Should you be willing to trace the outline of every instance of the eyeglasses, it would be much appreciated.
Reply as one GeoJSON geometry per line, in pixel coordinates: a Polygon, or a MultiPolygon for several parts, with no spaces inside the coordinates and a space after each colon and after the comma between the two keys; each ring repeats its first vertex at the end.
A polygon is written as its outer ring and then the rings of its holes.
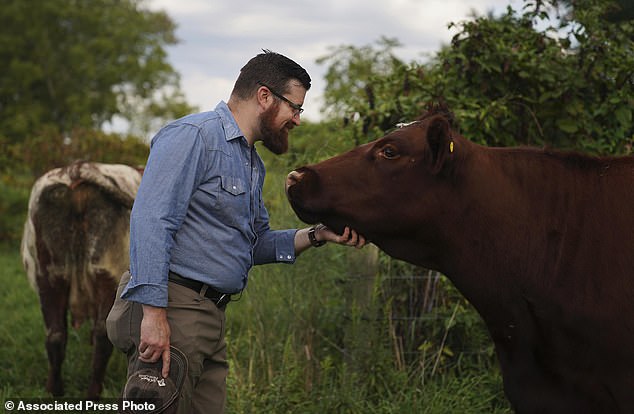
{"type": "Polygon", "coordinates": [[[277,92],[269,86],[264,83],[260,82],[258,82],[258,84],[265,87],[276,97],[285,102],[294,110],[293,115],[293,116],[297,116],[303,113],[304,109],[300,105],[295,103],[291,101],[287,98],[277,92]]]}

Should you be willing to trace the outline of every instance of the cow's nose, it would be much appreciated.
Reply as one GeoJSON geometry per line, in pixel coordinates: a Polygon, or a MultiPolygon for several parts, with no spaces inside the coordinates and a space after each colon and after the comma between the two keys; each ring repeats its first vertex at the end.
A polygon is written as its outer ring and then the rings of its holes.
{"type": "Polygon", "coordinates": [[[297,171],[293,171],[288,174],[288,175],[286,179],[286,187],[287,189],[291,186],[298,183],[302,180],[303,175],[304,174],[297,171]]]}

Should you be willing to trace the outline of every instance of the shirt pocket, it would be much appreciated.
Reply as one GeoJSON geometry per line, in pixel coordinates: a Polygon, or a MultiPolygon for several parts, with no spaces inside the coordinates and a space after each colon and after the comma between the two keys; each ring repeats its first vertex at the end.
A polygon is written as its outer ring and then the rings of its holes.
{"type": "Polygon", "coordinates": [[[245,181],[241,178],[230,176],[216,177],[201,185],[191,204],[190,209],[198,212],[203,216],[210,216],[208,219],[202,218],[203,222],[214,223],[221,223],[227,226],[238,228],[242,228],[248,226],[249,220],[249,195],[245,181]]]}
{"type": "Polygon", "coordinates": [[[218,218],[223,222],[234,227],[242,227],[248,225],[249,221],[249,197],[245,181],[238,177],[222,176],[221,178],[220,189],[216,206],[217,214],[218,218]]]}
{"type": "Polygon", "coordinates": [[[199,188],[202,196],[201,201],[203,204],[214,208],[217,206],[219,198],[219,192],[220,184],[219,180],[212,180],[202,184],[199,188]]]}
{"type": "Polygon", "coordinates": [[[244,181],[240,178],[227,176],[221,176],[221,188],[226,192],[234,196],[238,196],[244,194],[246,190],[244,181]]]}

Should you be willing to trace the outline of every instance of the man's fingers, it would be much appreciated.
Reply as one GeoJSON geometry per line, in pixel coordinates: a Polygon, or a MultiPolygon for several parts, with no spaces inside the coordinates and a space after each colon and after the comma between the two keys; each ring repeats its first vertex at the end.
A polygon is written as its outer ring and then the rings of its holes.
{"type": "Polygon", "coordinates": [[[326,232],[325,240],[332,241],[343,245],[352,246],[359,248],[363,247],[366,243],[365,237],[354,230],[349,226],[345,226],[343,231],[341,234],[337,234],[326,226],[321,225],[322,231],[326,232]]]}
{"type": "Polygon", "coordinates": [[[163,351],[160,347],[149,344],[145,342],[141,342],[138,349],[139,351],[139,359],[147,363],[153,363],[157,362],[161,358],[165,359],[165,353],[167,353],[167,357],[169,361],[169,344],[167,350],[168,351],[163,351]]]}
{"type": "Polygon", "coordinates": [[[354,246],[360,248],[364,246],[366,242],[364,236],[363,236],[352,229],[348,226],[346,226],[342,234],[336,236],[336,240],[338,243],[350,246],[354,246]]]}
{"type": "Polygon", "coordinates": [[[343,243],[348,241],[350,237],[350,228],[346,226],[344,229],[344,231],[339,237],[338,243],[343,243]]]}
{"type": "Polygon", "coordinates": [[[153,349],[149,345],[144,345],[145,347],[143,351],[141,351],[141,345],[139,348],[139,359],[146,363],[155,363],[162,359],[162,375],[165,379],[168,377],[171,360],[171,355],[169,349],[162,351],[157,348],[153,349]]]}
{"type": "Polygon", "coordinates": [[[152,349],[150,346],[146,347],[144,351],[140,352],[139,353],[139,360],[140,358],[143,362],[152,363],[157,362],[161,356],[161,354],[159,350],[152,349]]]}
{"type": "Polygon", "coordinates": [[[352,230],[350,230],[350,234],[348,240],[346,244],[352,246],[356,245],[358,238],[356,231],[352,230]]]}
{"type": "Polygon", "coordinates": [[[152,348],[146,343],[142,341],[141,342],[138,349],[139,353],[139,359],[140,359],[145,362],[149,362],[152,357],[153,353],[152,348]]]}
{"type": "Polygon", "coordinates": [[[162,376],[166,379],[169,375],[169,371],[170,367],[171,355],[169,349],[164,351],[162,356],[163,362],[162,376]]]}
{"type": "Polygon", "coordinates": [[[349,238],[346,244],[350,246],[353,246],[360,249],[361,248],[365,245],[366,241],[364,236],[351,229],[349,238]]]}

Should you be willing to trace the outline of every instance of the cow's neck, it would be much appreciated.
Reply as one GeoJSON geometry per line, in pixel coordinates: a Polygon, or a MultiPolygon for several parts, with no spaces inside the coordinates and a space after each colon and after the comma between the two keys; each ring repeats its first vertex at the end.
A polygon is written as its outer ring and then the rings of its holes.
{"type": "Polygon", "coordinates": [[[561,172],[549,171],[559,167],[554,163],[541,164],[532,159],[531,153],[522,152],[510,153],[506,151],[474,146],[474,154],[468,161],[468,167],[462,171],[462,183],[455,195],[458,199],[454,214],[455,220],[448,222],[446,227],[440,229],[441,239],[445,240],[446,252],[439,261],[444,271],[476,306],[486,307],[499,292],[508,292],[512,294],[531,291],[537,274],[543,279],[546,265],[551,269],[548,257],[537,257],[545,251],[555,257],[566,231],[566,213],[565,206],[558,205],[560,198],[557,192],[561,190],[557,182],[546,178],[559,176],[561,172]]]}
{"type": "MultiPolygon", "coordinates": [[[[439,270],[448,275],[461,291],[483,312],[499,313],[505,301],[498,298],[500,294],[508,295],[510,300],[543,301],[545,306],[550,306],[549,293],[564,288],[574,276],[577,284],[592,282],[579,279],[591,277],[587,270],[570,267],[571,257],[581,254],[604,256],[599,249],[613,245],[605,238],[626,239],[623,228],[632,227],[626,219],[613,219],[622,224],[611,231],[615,235],[605,235],[600,247],[590,236],[594,234],[602,234],[601,227],[606,224],[591,214],[595,206],[609,203],[607,188],[627,188],[624,171],[632,171],[632,163],[623,165],[622,159],[605,159],[611,165],[609,177],[604,173],[603,161],[581,160],[589,165],[579,169],[579,160],[566,159],[565,155],[552,155],[540,150],[514,149],[490,149],[474,145],[465,169],[461,173],[462,185],[458,186],[452,203],[454,220],[442,222],[437,232],[445,251],[439,253],[439,270]],[[498,308],[490,308],[494,302],[498,308]]],[[[601,263],[606,268],[610,263],[601,263]]]]}
{"type": "MultiPolygon", "coordinates": [[[[451,200],[446,200],[443,218],[423,225],[414,244],[409,240],[387,240],[380,247],[389,253],[395,251],[399,252],[400,258],[422,266],[436,269],[449,276],[466,297],[485,313],[490,303],[505,303],[494,299],[502,291],[512,295],[530,294],[532,290],[541,288],[534,283],[550,276],[546,273],[557,272],[557,258],[568,229],[567,222],[569,209],[576,205],[573,197],[583,190],[568,187],[563,189],[560,180],[565,180],[567,172],[556,160],[543,160],[538,152],[490,149],[470,144],[470,154],[456,179],[460,183],[456,187],[451,200]],[[562,197],[562,191],[571,193],[562,197]]],[[[492,313],[501,309],[491,309],[492,313]]]]}

